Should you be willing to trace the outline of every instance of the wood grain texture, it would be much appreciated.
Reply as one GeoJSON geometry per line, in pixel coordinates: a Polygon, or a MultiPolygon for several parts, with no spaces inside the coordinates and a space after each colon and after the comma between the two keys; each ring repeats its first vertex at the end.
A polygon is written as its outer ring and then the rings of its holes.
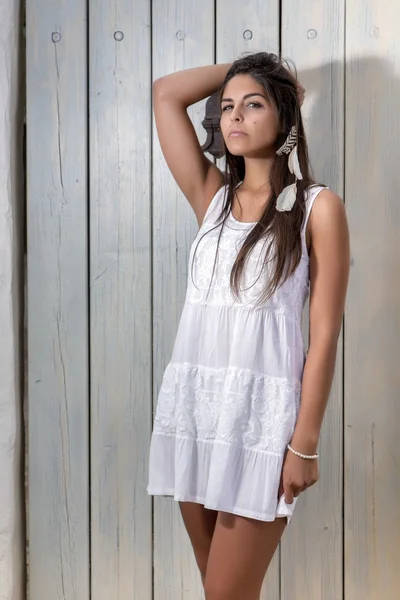
{"type": "MultiPolygon", "coordinates": [[[[343,340],[341,335],[338,345],[335,376],[321,434],[319,449],[321,457],[319,462],[320,480],[316,485],[300,496],[293,519],[282,540],[281,568],[281,600],[340,600],[342,596],[343,559],[342,554],[342,486],[343,368],[343,340]]],[[[306,99],[302,110],[309,146],[311,163],[316,181],[327,184],[331,189],[343,197],[344,170],[343,165],[344,133],[344,69],[343,65],[344,43],[344,0],[339,0],[329,3],[313,0],[307,4],[307,8],[293,0],[285,0],[282,5],[282,54],[284,58],[292,59],[297,67],[299,79],[306,89],[306,99]]],[[[308,314],[309,304],[307,303],[304,317],[303,332],[308,345],[308,314]]]]}
{"type": "MultiPolygon", "coordinates": [[[[151,79],[182,68],[232,60],[245,51],[279,50],[279,1],[159,0],[89,2],[89,40],[87,36],[86,6],[77,0],[57,4],[34,0],[27,5],[28,316],[29,520],[29,600],[126,600],[201,600],[204,591],[176,501],[164,498],[150,499],[146,492],[148,455],[152,417],[163,373],[171,353],[186,291],[188,253],[198,228],[194,214],[174,182],[161,153],[151,115],[151,79]],[[89,423],[89,347],[91,375],[89,423]],[[87,250],[90,215],[90,256],[87,250]]],[[[303,112],[315,177],[345,198],[351,233],[352,267],[346,310],[344,339],[340,336],[335,377],[321,435],[320,482],[302,496],[265,579],[261,600],[374,600],[381,596],[397,599],[400,581],[396,558],[400,544],[399,409],[400,374],[397,365],[400,352],[400,248],[399,167],[400,44],[396,28],[400,12],[396,4],[356,0],[345,7],[345,1],[298,3],[286,0],[282,4],[282,56],[293,59],[307,92],[303,112]]],[[[189,110],[201,142],[205,140],[203,101],[189,110]]],[[[307,340],[307,304],[303,331],[307,340]]]]}
{"type": "Polygon", "coordinates": [[[399,106],[400,102],[400,43],[397,24],[400,18],[400,6],[396,3],[362,2],[358,0],[347,4],[346,33],[346,197],[352,244],[352,265],[345,322],[345,599],[399,598],[400,576],[398,561],[400,542],[400,458],[399,435],[400,411],[400,373],[399,366],[400,344],[400,207],[398,194],[400,182],[399,106]]]}
{"type": "Polygon", "coordinates": [[[24,190],[23,131],[25,85],[23,68],[25,50],[21,33],[23,22],[20,0],[3,0],[1,6],[0,51],[0,209],[0,434],[0,599],[5,600],[22,600],[25,594],[25,516],[21,468],[24,463],[22,412],[23,399],[24,347],[24,278],[25,222],[24,190]]]}
{"type": "MultiPolygon", "coordinates": [[[[279,52],[279,1],[265,2],[258,0],[247,0],[243,3],[239,0],[233,0],[229,3],[224,0],[217,0],[216,41],[217,39],[216,58],[217,62],[231,62],[246,52],[257,52],[262,51],[279,52]]],[[[264,581],[261,600],[280,600],[279,564],[280,560],[280,548],[278,548],[272,560],[264,581]]],[[[224,168],[222,160],[219,168],[224,168]]]]}
{"type": "Polygon", "coordinates": [[[89,600],[88,401],[87,226],[87,163],[86,22],[86,6],[78,0],[50,4],[42,0],[34,0],[27,5],[27,202],[28,236],[28,358],[29,432],[29,480],[30,600],[89,600]]]}
{"type": "Polygon", "coordinates": [[[151,425],[151,223],[150,171],[151,129],[150,3],[146,1],[106,0],[101,3],[90,2],[90,36],[89,45],[90,67],[90,243],[91,391],[91,470],[92,598],[99,600],[151,599],[152,595],[152,502],[146,491],[148,455],[151,425]]]}
{"type": "MultiPolygon", "coordinates": [[[[161,152],[154,126],[153,169],[153,278],[154,336],[153,354],[154,366],[154,407],[156,403],[163,373],[171,354],[186,291],[189,249],[198,229],[194,213],[172,178],[161,152]]],[[[181,69],[214,63],[214,4],[212,0],[153,0],[152,18],[153,54],[153,79],[181,69]]],[[[182,523],[178,503],[170,499],[156,497],[154,501],[154,600],[189,600],[202,598],[202,585],[188,537],[182,523]]],[[[205,113],[205,102],[201,102],[188,109],[201,142],[205,141],[206,135],[201,123],[205,113]]]]}

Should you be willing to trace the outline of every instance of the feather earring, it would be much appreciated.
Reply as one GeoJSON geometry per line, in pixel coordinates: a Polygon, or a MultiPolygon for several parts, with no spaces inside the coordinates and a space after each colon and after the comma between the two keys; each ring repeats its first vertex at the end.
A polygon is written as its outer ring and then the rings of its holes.
{"type": "Polygon", "coordinates": [[[276,202],[276,209],[281,212],[291,210],[296,200],[297,190],[297,180],[302,180],[303,178],[298,158],[297,145],[297,131],[296,126],[292,126],[288,136],[282,146],[277,150],[276,155],[289,154],[288,161],[288,167],[290,172],[295,175],[296,180],[295,183],[286,186],[279,195],[276,202]]]}

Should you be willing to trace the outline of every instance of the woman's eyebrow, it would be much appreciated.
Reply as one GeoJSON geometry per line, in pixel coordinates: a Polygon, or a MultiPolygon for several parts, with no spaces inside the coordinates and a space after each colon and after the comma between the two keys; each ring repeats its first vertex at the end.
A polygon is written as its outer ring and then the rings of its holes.
{"type": "MultiPolygon", "coordinates": [[[[266,100],[267,102],[267,99],[263,94],[259,93],[250,93],[243,96],[243,100],[253,96],[260,96],[266,100]]],[[[220,103],[225,102],[233,102],[233,99],[229,98],[223,98],[220,103]]]]}

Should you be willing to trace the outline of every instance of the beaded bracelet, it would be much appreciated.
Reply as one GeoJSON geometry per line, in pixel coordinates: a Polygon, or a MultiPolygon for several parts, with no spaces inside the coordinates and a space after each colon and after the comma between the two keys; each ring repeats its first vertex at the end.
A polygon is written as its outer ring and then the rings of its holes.
{"type": "Polygon", "coordinates": [[[287,445],[289,446],[287,446],[290,451],[296,455],[304,459],[315,459],[319,457],[319,454],[317,453],[313,455],[306,455],[299,452],[298,452],[292,448],[290,444],[287,445]]]}

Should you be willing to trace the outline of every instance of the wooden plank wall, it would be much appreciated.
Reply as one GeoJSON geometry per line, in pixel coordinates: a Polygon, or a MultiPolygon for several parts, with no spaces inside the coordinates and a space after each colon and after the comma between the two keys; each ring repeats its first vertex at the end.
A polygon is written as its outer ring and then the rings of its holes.
{"type": "Polygon", "coordinates": [[[52,3],[40,0],[27,3],[27,197],[28,271],[27,276],[28,312],[29,513],[30,567],[29,590],[31,599],[64,599],[89,600],[89,509],[88,334],[87,237],[87,128],[86,7],[80,0],[52,3]]]}
{"type": "Polygon", "coordinates": [[[345,521],[345,600],[396,598],[400,597],[400,577],[398,563],[400,543],[400,449],[399,442],[400,420],[400,206],[398,193],[400,181],[399,107],[400,103],[400,42],[397,30],[400,14],[400,3],[357,0],[347,4],[346,36],[346,193],[348,214],[352,236],[352,269],[345,320],[345,521]]]}
{"type": "Polygon", "coordinates": [[[130,597],[148,599],[152,593],[152,503],[146,492],[147,470],[147,449],[149,445],[152,419],[151,400],[151,185],[150,174],[151,152],[151,99],[150,4],[145,2],[103,0],[89,2],[89,51],[90,227],[90,278],[91,460],[91,594],[95,600],[124,600],[130,597]]]}
{"type": "MultiPolygon", "coordinates": [[[[197,600],[203,597],[201,582],[177,504],[170,499],[146,496],[148,450],[152,421],[163,371],[170,357],[186,290],[188,251],[198,229],[195,217],[173,180],[162,157],[151,112],[151,82],[159,76],[182,68],[232,60],[245,51],[280,51],[295,62],[307,93],[303,111],[315,178],[345,197],[352,237],[352,269],[344,327],[339,343],[336,373],[321,439],[320,483],[299,498],[295,516],[275,556],[263,586],[262,600],[374,600],[382,594],[395,599],[400,583],[395,557],[400,543],[400,498],[398,433],[400,380],[396,361],[400,351],[399,205],[397,197],[399,143],[397,137],[399,92],[400,46],[394,31],[400,9],[370,0],[309,2],[306,8],[294,0],[263,2],[259,0],[151,0],[58,3],[50,5],[42,0],[27,5],[28,230],[29,476],[30,599],[75,600],[128,600],[197,600]]],[[[202,125],[205,102],[189,109],[201,142],[206,138],[202,125]]]]}
{"type": "MultiPolygon", "coordinates": [[[[282,539],[281,560],[281,600],[342,600],[343,554],[342,550],[343,530],[342,516],[343,478],[342,460],[343,398],[343,339],[341,335],[338,346],[335,376],[321,434],[319,467],[321,476],[318,484],[300,496],[296,509],[296,515],[282,539]]],[[[306,89],[306,97],[302,110],[315,180],[326,184],[343,198],[344,184],[344,117],[343,108],[344,86],[344,0],[325,2],[313,0],[307,3],[307,10],[295,0],[285,0],[282,4],[282,55],[295,61],[299,78],[306,89]]],[[[304,316],[304,336],[308,339],[308,302],[304,316]]]]}

